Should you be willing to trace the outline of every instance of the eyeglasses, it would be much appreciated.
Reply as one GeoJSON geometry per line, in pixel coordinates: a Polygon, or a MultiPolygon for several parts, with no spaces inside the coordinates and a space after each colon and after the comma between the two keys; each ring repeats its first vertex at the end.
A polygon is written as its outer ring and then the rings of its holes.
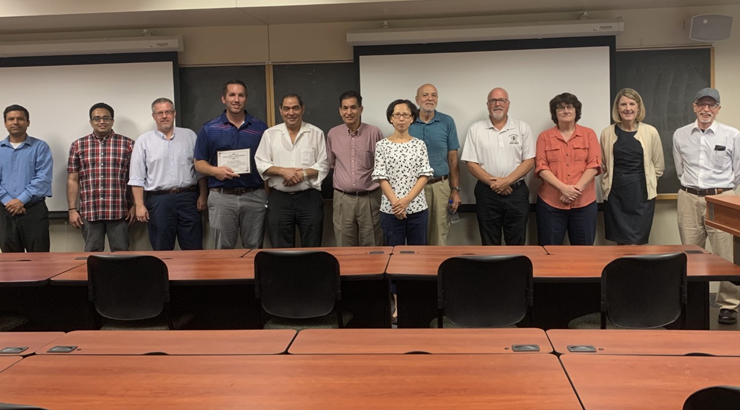
{"type": "Polygon", "coordinates": [[[574,109],[574,106],[569,104],[565,105],[561,105],[556,108],[557,111],[561,111],[572,110],[574,109]]]}
{"type": "Polygon", "coordinates": [[[720,107],[720,104],[718,103],[698,102],[700,103],[694,103],[697,107],[701,109],[705,108],[716,109],[720,107]]]}
{"type": "Polygon", "coordinates": [[[153,115],[157,117],[164,117],[165,115],[169,116],[174,115],[175,111],[176,110],[164,110],[166,111],[162,111],[154,112],[153,115]]]}
{"type": "Polygon", "coordinates": [[[394,113],[393,112],[392,117],[396,119],[402,119],[400,118],[407,119],[408,119],[412,117],[412,114],[408,113],[394,113]]]}
{"type": "Polygon", "coordinates": [[[103,116],[105,117],[93,117],[91,120],[91,122],[96,123],[103,122],[108,123],[114,120],[112,119],[114,118],[107,116],[103,116]]]}
{"type": "Polygon", "coordinates": [[[488,99],[487,102],[491,105],[504,105],[508,103],[510,101],[507,99],[488,99]]]}

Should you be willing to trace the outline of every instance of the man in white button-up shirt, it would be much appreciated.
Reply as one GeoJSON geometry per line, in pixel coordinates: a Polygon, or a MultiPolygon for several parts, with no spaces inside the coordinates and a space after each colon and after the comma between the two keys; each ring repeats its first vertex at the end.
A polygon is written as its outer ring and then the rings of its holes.
{"type": "Polygon", "coordinates": [[[327,159],[326,144],[323,131],[308,123],[303,122],[304,105],[302,99],[297,94],[288,94],[281,100],[280,113],[284,122],[266,130],[255,154],[255,161],[258,171],[264,180],[268,181],[270,191],[268,197],[268,224],[269,236],[273,247],[295,247],[295,227],[299,228],[302,247],[321,247],[323,224],[323,199],[321,195],[321,183],[328,173],[329,168],[327,159]]]}
{"type": "Polygon", "coordinates": [[[197,136],[192,130],[173,126],[176,114],[172,101],[166,98],[159,98],[152,103],[152,115],[157,128],[142,135],[138,138],[133,150],[130,167],[130,179],[128,183],[132,188],[137,220],[141,222],[147,222],[151,246],[155,250],[174,250],[176,237],[181,250],[202,250],[202,226],[200,212],[206,209],[207,199],[207,180],[201,175],[196,173],[193,161],[195,143],[197,136]]]}
{"type": "MultiPolygon", "coordinates": [[[[677,174],[682,186],[678,194],[677,210],[679,231],[682,244],[694,244],[704,247],[708,236],[714,253],[733,262],[733,235],[705,225],[706,206],[705,195],[735,195],[734,190],[740,182],[740,131],[732,127],[717,122],[716,118],[721,108],[719,92],[711,88],[704,88],[696,94],[693,107],[698,120],[675,131],[673,138],[673,152],[677,174]]],[[[716,302],[720,305],[719,323],[734,324],[737,320],[737,313],[740,297],[738,287],[729,282],[721,282],[716,302]]]]}
{"type": "Polygon", "coordinates": [[[502,231],[506,245],[525,245],[526,229],[530,207],[529,200],[529,191],[524,181],[524,176],[533,169],[536,146],[536,139],[527,123],[508,117],[510,103],[508,93],[502,88],[495,88],[488,94],[487,103],[490,118],[474,123],[469,129],[460,159],[466,162],[469,172],[479,180],[474,188],[479,229],[483,245],[501,245],[502,231]]]}

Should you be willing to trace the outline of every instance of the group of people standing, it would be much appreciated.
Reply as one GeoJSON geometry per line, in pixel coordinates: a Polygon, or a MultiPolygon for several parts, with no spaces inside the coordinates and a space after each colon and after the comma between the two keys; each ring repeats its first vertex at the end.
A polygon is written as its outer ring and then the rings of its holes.
{"type": "MultiPolygon", "coordinates": [[[[362,96],[351,90],[339,96],[339,113],[343,123],[327,133],[303,120],[304,102],[296,93],[283,96],[279,108],[283,123],[270,127],[245,111],[249,90],[244,82],[235,79],[222,86],[223,113],[195,132],[174,125],[176,113],[172,100],[159,98],[150,105],[156,127],[134,141],[113,131],[114,109],[105,103],[94,104],[89,111],[92,133],[73,142],[69,151],[67,193],[70,226],[82,229],[86,251],[103,251],[106,235],[112,251],[129,250],[128,224],[146,221],[153,250],[172,250],[176,240],[182,249],[202,249],[201,211],[208,209],[210,227],[216,249],[234,248],[240,239],[245,248],[261,248],[266,224],[272,247],[294,247],[296,227],[303,247],[321,247],[324,211],[320,188],[331,167],[334,171],[333,222],[337,246],[445,245],[450,225],[449,217],[460,205],[459,143],[454,119],[437,110],[438,91],[431,83],[420,86],[414,101],[394,100],[385,111],[394,133],[385,139],[377,127],[362,122],[362,96]]],[[[571,245],[592,245],[595,239],[597,212],[594,178],[601,173],[606,239],[622,244],[646,244],[650,237],[658,179],[664,171],[663,149],[657,129],[644,123],[645,105],[636,90],[624,89],[617,94],[612,111],[614,123],[602,131],[600,142],[593,130],[579,125],[583,106],[576,96],[567,92],[554,97],[549,105],[553,126],[535,138],[529,125],[508,115],[511,101],[505,89],[496,87],[487,95],[488,118],[470,125],[460,158],[477,181],[474,190],[479,229],[483,245],[524,245],[529,213],[529,191],[524,179],[531,170],[542,180],[536,206],[539,245],[561,244],[567,232],[571,245]]],[[[682,243],[704,246],[708,237],[716,254],[732,261],[732,237],[705,225],[705,195],[732,195],[740,180],[740,132],[715,120],[721,107],[719,93],[709,87],[698,92],[692,105],[698,121],[676,130],[673,139],[674,160],[682,187],[678,194],[678,224],[682,243]]],[[[0,144],[0,246],[3,252],[49,251],[48,214],[44,199],[51,196],[52,159],[48,144],[27,134],[31,116],[25,108],[14,104],[4,110],[4,122],[9,134],[0,144]]],[[[736,322],[739,289],[728,282],[719,287],[720,323],[736,322]]]]}

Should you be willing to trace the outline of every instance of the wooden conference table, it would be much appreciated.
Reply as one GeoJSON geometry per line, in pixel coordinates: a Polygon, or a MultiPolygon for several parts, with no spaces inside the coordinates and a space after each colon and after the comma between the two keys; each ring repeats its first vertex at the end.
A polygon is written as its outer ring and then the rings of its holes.
{"type": "MultiPolygon", "coordinates": [[[[556,353],[561,354],[604,355],[652,355],[675,356],[695,355],[728,356],[740,357],[740,332],[732,331],[667,330],[608,330],[600,329],[590,330],[552,329],[547,331],[547,335],[556,353]],[[596,352],[570,352],[568,346],[592,346],[596,352]]],[[[740,384],[739,380],[734,384],[740,384]]]]}
{"type": "Polygon", "coordinates": [[[702,388],[720,385],[740,385],[740,357],[694,357],[593,355],[568,354],[560,358],[585,410],[674,410],[683,408],[683,404],[689,395],[702,388]]]}
{"type": "Polygon", "coordinates": [[[552,347],[544,331],[540,329],[527,328],[525,329],[311,329],[300,331],[288,350],[289,354],[401,354],[418,353],[441,354],[509,354],[552,353],[552,347]],[[513,345],[533,345],[539,347],[538,351],[515,351],[513,345]]]}
{"type": "Polygon", "coordinates": [[[64,332],[2,332],[0,335],[0,356],[26,356],[34,354],[45,345],[63,336],[64,332]]]}
{"type": "Polygon", "coordinates": [[[186,331],[74,331],[66,334],[40,348],[36,353],[42,355],[70,356],[89,355],[149,355],[153,354],[166,355],[272,355],[285,353],[296,334],[295,330],[220,330],[186,331]],[[74,346],[75,349],[67,353],[56,353],[48,350],[56,346],[74,346]]]}
{"type": "MultiPolygon", "coordinates": [[[[141,254],[157,256],[167,265],[172,286],[171,291],[174,310],[187,311],[204,317],[198,327],[212,325],[216,328],[258,328],[254,296],[254,256],[261,251],[238,250],[206,250],[202,251],[178,251],[118,252],[114,254],[141,254]],[[241,323],[234,317],[241,317],[241,323]]],[[[328,252],[335,256],[340,264],[344,305],[354,316],[349,326],[370,327],[390,327],[389,286],[384,274],[393,247],[326,247],[322,248],[302,248],[298,250],[320,250],[328,252]]],[[[83,260],[80,265],[52,278],[52,287],[76,287],[77,290],[57,290],[56,294],[65,294],[67,303],[82,300],[86,303],[87,266],[83,260]]],[[[90,321],[86,315],[84,321],[61,330],[80,329],[82,324],[90,321]]],[[[77,314],[86,307],[77,302],[77,314]]]]}
{"type": "Polygon", "coordinates": [[[439,247],[429,246],[396,246],[386,272],[397,286],[399,303],[399,327],[428,327],[430,322],[436,315],[436,280],[437,270],[442,261],[450,257],[464,255],[484,255],[523,254],[532,260],[535,285],[534,296],[533,326],[547,329],[567,327],[568,321],[583,314],[599,311],[600,279],[603,268],[611,261],[621,256],[681,252],[686,252],[688,258],[689,304],[687,314],[687,324],[688,328],[709,329],[709,304],[708,297],[709,281],[740,279],[739,267],[694,245],[678,245],[674,246],[529,246],[512,247],[456,246],[439,247]]]}
{"type": "Polygon", "coordinates": [[[581,406],[557,358],[549,354],[501,355],[288,355],[266,356],[32,356],[0,373],[0,396],[5,402],[36,405],[56,410],[147,408],[163,410],[240,409],[379,409],[396,408],[479,409],[580,410],[581,406]]]}

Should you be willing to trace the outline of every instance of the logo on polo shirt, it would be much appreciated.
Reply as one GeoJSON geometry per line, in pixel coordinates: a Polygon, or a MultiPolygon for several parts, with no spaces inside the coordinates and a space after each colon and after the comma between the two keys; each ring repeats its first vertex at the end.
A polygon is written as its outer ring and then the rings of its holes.
{"type": "Polygon", "coordinates": [[[519,144],[519,139],[518,141],[519,136],[515,134],[514,135],[510,135],[510,144],[519,144]]]}

